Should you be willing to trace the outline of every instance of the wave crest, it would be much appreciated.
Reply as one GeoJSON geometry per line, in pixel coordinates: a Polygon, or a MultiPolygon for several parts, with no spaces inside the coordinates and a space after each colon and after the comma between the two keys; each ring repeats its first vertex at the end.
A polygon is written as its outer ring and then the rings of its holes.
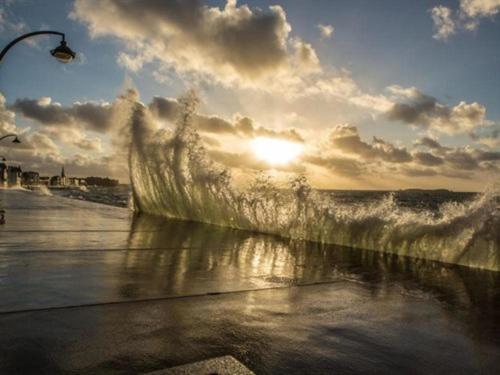
{"type": "Polygon", "coordinates": [[[257,178],[247,190],[239,190],[232,182],[230,171],[210,160],[193,125],[193,119],[198,101],[192,92],[179,100],[182,109],[174,131],[156,129],[147,108],[139,104],[135,104],[131,117],[131,140],[129,154],[130,174],[135,210],[172,218],[190,220],[247,230],[276,234],[287,238],[312,241],[387,252],[499,271],[500,217],[499,207],[500,191],[499,186],[492,186],[472,201],[464,203],[444,203],[437,212],[413,210],[399,206],[391,193],[375,203],[344,204],[331,196],[312,189],[305,176],[298,176],[291,181],[288,189],[279,189],[268,177],[257,178]]]}

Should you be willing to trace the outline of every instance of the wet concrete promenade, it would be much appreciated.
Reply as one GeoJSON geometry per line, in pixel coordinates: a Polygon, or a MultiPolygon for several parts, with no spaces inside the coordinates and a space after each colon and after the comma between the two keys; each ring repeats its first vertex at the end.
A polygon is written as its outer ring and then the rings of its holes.
{"type": "Polygon", "coordinates": [[[7,209],[7,224],[0,227],[0,374],[137,374],[230,354],[257,374],[347,374],[366,373],[411,374],[472,373],[495,374],[500,365],[500,279],[499,274],[333,246],[291,243],[274,237],[198,224],[166,220],[145,215],[135,216],[125,209],[20,191],[0,190],[0,207],[7,209]]]}

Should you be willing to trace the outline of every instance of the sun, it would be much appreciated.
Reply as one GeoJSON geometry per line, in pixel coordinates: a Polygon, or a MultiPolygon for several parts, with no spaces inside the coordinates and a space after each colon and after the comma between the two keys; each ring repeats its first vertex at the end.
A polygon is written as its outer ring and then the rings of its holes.
{"type": "Polygon", "coordinates": [[[274,165],[281,164],[286,164],[298,157],[302,151],[302,145],[298,143],[278,139],[263,137],[258,137],[251,142],[251,145],[256,157],[269,163],[274,165]]]}

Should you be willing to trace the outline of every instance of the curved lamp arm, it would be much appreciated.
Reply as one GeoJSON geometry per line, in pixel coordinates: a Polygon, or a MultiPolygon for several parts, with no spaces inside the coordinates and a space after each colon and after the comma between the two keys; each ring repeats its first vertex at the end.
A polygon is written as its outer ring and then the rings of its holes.
{"type": "Polygon", "coordinates": [[[15,139],[17,139],[17,135],[15,134],[7,134],[7,135],[0,137],[0,141],[1,141],[6,138],[11,137],[15,137],[15,139]]]}
{"type": "Polygon", "coordinates": [[[34,32],[31,32],[23,35],[15,39],[6,46],[0,53],[0,60],[1,62],[3,58],[7,51],[17,43],[21,41],[26,38],[37,35],[48,34],[59,35],[62,37],[62,41],[65,41],[65,34],[60,32],[54,31],[38,31],[34,32]]]}

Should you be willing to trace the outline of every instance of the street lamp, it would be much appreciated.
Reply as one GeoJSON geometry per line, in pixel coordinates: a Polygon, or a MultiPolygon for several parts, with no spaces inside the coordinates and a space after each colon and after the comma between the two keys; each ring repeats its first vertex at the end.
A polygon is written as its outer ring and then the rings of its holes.
{"type": "Polygon", "coordinates": [[[6,138],[10,137],[14,137],[14,140],[11,142],[14,143],[18,144],[22,142],[19,140],[17,135],[15,134],[7,134],[7,135],[0,137],[0,141],[1,141],[6,138]]]}
{"type": "MultiPolygon", "coordinates": [[[[50,51],[51,55],[56,58],[59,62],[64,63],[68,63],[75,59],[76,55],[68,46],[65,39],[65,34],[57,31],[44,30],[42,31],[37,31],[24,34],[13,40],[8,44],[4,47],[0,53],[0,62],[2,62],[4,57],[9,50],[16,44],[21,41],[27,38],[38,35],[57,35],[61,36],[61,40],[60,45],[50,51]]],[[[14,140],[11,142],[17,144],[21,143],[16,134],[7,134],[7,135],[0,137],[0,141],[6,138],[10,137],[14,137],[14,140]]],[[[0,225],[5,223],[4,215],[4,211],[0,209],[0,225]]],[[[2,159],[5,161],[5,158],[2,159]]]]}
{"type": "Polygon", "coordinates": [[[64,63],[68,63],[70,62],[74,59],[76,55],[67,45],[67,44],[64,39],[60,42],[60,45],[54,49],[50,51],[51,55],[55,57],[59,62],[64,63]]]}
{"type": "Polygon", "coordinates": [[[67,45],[65,38],[65,34],[60,32],[54,31],[37,31],[35,32],[27,33],[15,39],[8,44],[0,53],[0,63],[3,59],[3,58],[9,49],[22,40],[32,36],[47,34],[60,35],[62,39],[59,46],[55,48],[50,51],[51,55],[55,57],[59,61],[63,63],[67,63],[72,61],[76,56],[75,52],[70,49],[67,45]]]}

